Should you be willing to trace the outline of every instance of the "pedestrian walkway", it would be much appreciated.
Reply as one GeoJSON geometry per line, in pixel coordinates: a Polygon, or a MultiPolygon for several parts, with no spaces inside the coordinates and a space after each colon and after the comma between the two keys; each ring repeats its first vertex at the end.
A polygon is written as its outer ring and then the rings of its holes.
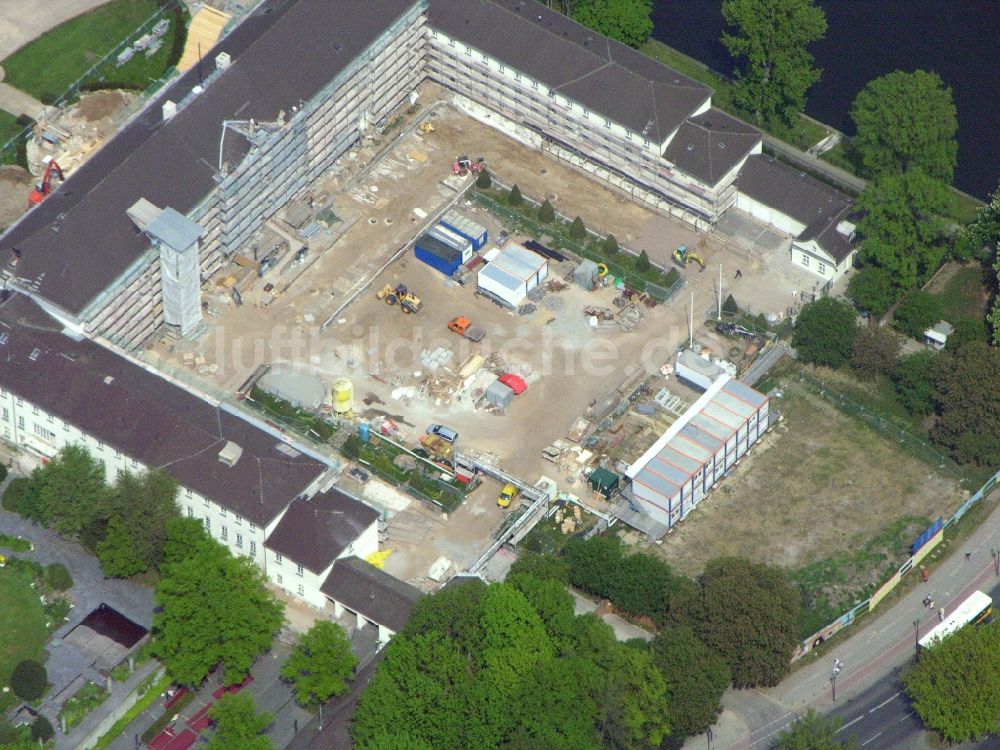
{"type": "MultiPolygon", "coordinates": [[[[16,116],[25,115],[37,121],[41,116],[45,108],[44,104],[18,89],[6,83],[0,82],[0,109],[16,116]]],[[[3,69],[0,67],[0,81],[3,81],[3,69]]]]}
{"type": "MultiPolygon", "coordinates": [[[[810,708],[825,712],[834,707],[831,685],[831,665],[836,659],[843,663],[836,680],[837,703],[853,698],[913,658],[916,638],[924,635],[939,622],[938,610],[923,605],[928,595],[949,614],[976,589],[992,589],[999,581],[991,551],[1000,548],[1000,509],[996,509],[972,534],[967,540],[936,567],[927,583],[920,583],[892,606],[883,608],[879,615],[848,631],[849,638],[821,657],[806,655],[815,663],[800,668],[777,687],[761,690],[729,690],[723,698],[724,711],[713,730],[712,746],[718,750],[759,750],[770,747],[776,735],[810,708]]],[[[706,737],[700,736],[688,739],[684,748],[705,748],[706,737]]]]}

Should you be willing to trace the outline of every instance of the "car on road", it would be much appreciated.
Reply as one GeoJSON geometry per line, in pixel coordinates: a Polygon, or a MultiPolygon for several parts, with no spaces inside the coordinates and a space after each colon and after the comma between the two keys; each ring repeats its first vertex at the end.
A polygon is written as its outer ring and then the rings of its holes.
{"type": "Polygon", "coordinates": [[[441,424],[431,424],[425,432],[429,435],[434,435],[450,443],[456,443],[459,434],[454,430],[441,424]]]}

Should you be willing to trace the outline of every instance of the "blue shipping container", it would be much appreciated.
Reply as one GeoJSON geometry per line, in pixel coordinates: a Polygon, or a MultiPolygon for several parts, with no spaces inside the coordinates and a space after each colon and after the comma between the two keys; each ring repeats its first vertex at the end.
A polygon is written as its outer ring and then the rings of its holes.
{"type": "Polygon", "coordinates": [[[461,257],[456,255],[455,259],[451,261],[446,260],[416,244],[415,249],[415,257],[449,277],[451,277],[461,264],[461,257]]]}

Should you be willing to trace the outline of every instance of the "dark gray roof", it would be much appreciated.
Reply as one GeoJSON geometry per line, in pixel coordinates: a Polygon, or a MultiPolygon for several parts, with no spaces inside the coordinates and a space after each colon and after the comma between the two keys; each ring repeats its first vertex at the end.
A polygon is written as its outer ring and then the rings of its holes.
{"type": "Polygon", "coordinates": [[[610,40],[533,0],[429,0],[428,19],[431,26],[482,51],[579,102],[590,109],[638,133],[646,131],[652,141],[661,143],[687,118],[711,97],[711,89],[618,42],[610,40]]]}
{"type": "Polygon", "coordinates": [[[737,179],[738,190],[746,195],[791,217],[806,226],[797,238],[801,241],[815,240],[839,263],[853,251],[855,245],[837,230],[837,225],[851,214],[853,203],[850,197],[803,172],[765,155],[755,155],[748,158],[737,179]]]}
{"type": "Polygon", "coordinates": [[[89,340],[75,340],[62,333],[60,327],[30,300],[15,294],[0,306],[0,333],[8,334],[0,349],[0,386],[93,436],[97,440],[146,465],[164,469],[185,486],[262,526],[269,522],[325,470],[324,464],[290,449],[267,432],[195,396],[89,340]],[[231,468],[221,463],[217,455],[229,440],[243,447],[241,458],[231,468]]]}
{"type": "Polygon", "coordinates": [[[848,196],[801,171],[765,155],[754,155],[748,159],[738,175],[737,184],[739,190],[753,199],[778,210],[807,226],[820,219],[838,213],[851,203],[848,196]]]}
{"type": "Polygon", "coordinates": [[[739,164],[761,140],[761,133],[755,128],[713,107],[706,112],[683,123],[664,153],[664,158],[686,173],[709,185],[715,185],[739,164]]]}
{"type": "Polygon", "coordinates": [[[420,590],[397,579],[357,557],[347,557],[337,561],[321,587],[321,591],[352,610],[377,623],[398,633],[408,621],[414,605],[421,595],[420,590]]]}
{"type": "Polygon", "coordinates": [[[356,538],[377,520],[379,512],[336,489],[307,499],[298,499],[292,503],[266,542],[268,548],[283,555],[317,574],[321,573],[333,563],[356,538]]]}
{"type": "Polygon", "coordinates": [[[267,0],[204,57],[204,73],[212,71],[217,52],[228,51],[234,62],[206,90],[164,124],[160,103],[167,99],[180,102],[199,81],[198,65],[191,69],[152,105],[59,186],[0,239],[0,250],[6,263],[14,247],[23,253],[15,274],[27,282],[36,282],[39,295],[76,315],[117,278],[147,249],[148,241],[126,216],[126,210],[142,196],[159,207],[171,207],[186,215],[214,188],[222,121],[228,119],[273,121],[278,113],[311,98],[396,19],[415,3],[411,0],[267,0]]]}

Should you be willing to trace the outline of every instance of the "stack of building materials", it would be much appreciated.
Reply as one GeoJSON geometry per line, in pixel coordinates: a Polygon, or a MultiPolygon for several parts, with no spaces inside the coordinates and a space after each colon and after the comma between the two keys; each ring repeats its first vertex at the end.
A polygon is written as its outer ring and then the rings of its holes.
{"type": "Polygon", "coordinates": [[[443,347],[439,347],[433,350],[423,350],[420,358],[422,366],[430,372],[435,372],[449,362],[453,355],[452,351],[443,347]]]}
{"type": "Polygon", "coordinates": [[[537,287],[548,275],[548,259],[518,244],[512,244],[499,251],[491,261],[481,268],[478,274],[478,288],[505,305],[516,308],[526,299],[530,291],[537,287]]]}
{"type": "Polygon", "coordinates": [[[488,240],[488,232],[486,228],[459,213],[456,209],[447,212],[441,220],[440,224],[470,241],[474,251],[479,251],[485,246],[488,240]]]}

